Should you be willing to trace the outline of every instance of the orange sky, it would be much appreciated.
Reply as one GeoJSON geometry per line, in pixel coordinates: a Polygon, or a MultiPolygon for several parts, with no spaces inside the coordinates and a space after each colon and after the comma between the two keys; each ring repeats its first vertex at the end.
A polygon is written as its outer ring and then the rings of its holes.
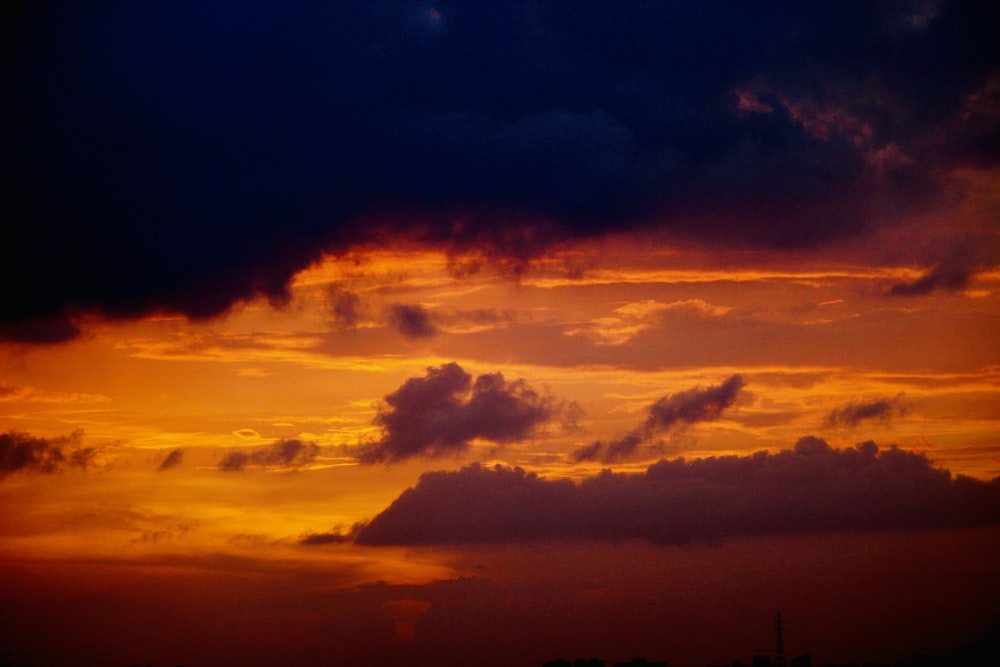
{"type": "MultiPolygon", "coordinates": [[[[373,585],[398,587],[399,599],[423,600],[455,577],[485,577],[482,585],[531,587],[529,572],[539,566],[567,573],[558,593],[545,594],[552,605],[595,594],[593,614],[602,615],[614,604],[639,604],[633,595],[694,582],[665,572],[627,583],[608,578],[624,554],[599,550],[583,559],[606,564],[595,572],[565,568],[578,557],[570,547],[539,546],[478,553],[464,549],[357,548],[345,543],[308,549],[298,542],[306,535],[342,532],[377,515],[426,470],[455,470],[473,461],[519,466],[549,478],[581,479],[604,468],[638,472],[660,457],[687,459],[789,449],[802,436],[815,435],[842,449],[866,440],[926,454],[936,465],[986,481],[1000,472],[997,330],[999,276],[984,273],[966,291],[904,301],[884,295],[888,284],[918,273],[921,267],[895,266],[875,269],[775,255],[742,256],[728,268],[700,265],[695,251],[643,252],[642,246],[612,242],[569,250],[537,265],[517,282],[488,270],[455,278],[444,255],[410,248],[379,249],[326,260],[297,276],[286,308],[251,301],[222,318],[196,323],[170,316],[127,323],[89,322],[85,337],[56,347],[4,347],[0,415],[6,430],[64,442],[66,450],[95,448],[86,468],[64,465],[54,472],[10,471],[0,484],[0,553],[14,609],[36,578],[46,600],[135,586],[139,571],[211,593],[220,583],[199,583],[204,575],[262,579],[260,596],[247,592],[255,606],[271,599],[267,582],[301,573],[341,596],[373,585]],[[361,465],[351,449],[378,437],[378,403],[412,377],[453,360],[473,375],[500,371],[509,380],[521,379],[563,409],[565,419],[548,422],[523,441],[500,444],[477,438],[466,451],[391,464],[361,465]],[[719,418],[666,432],[626,461],[572,463],[570,453],[591,441],[618,438],[640,423],[648,406],[662,396],[717,384],[737,372],[746,380],[740,396],[719,418]],[[236,472],[219,468],[230,453],[262,451],[283,438],[315,443],[318,454],[307,459],[252,461],[236,472]],[[390,316],[394,303],[420,307],[429,330],[408,336],[390,316]],[[62,585],[44,573],[50,568],[74,572],[95,584],[62,585]],[[852,407],[882,401],[883,409],[866,417],[837,419],[852,407]],[[340,294],[356,295],[351,316],[335,317],[334,301],[340,294]],[[174,450],[182,452],[176,466],[159,469],[174,450]],[[581,272],[566,273],[570,261],[588,266],[581,272]]],[[[628,551],[631,558],[702,559],[733,551],[731,568],[759,567],[746,559],[756,547],[738,541],[722,550],[628,551]]],[[[835,578],[855,549],[872,549],[859,537],[826,539],[835,578]]],[[[752,641],[765,642],[772,603],[758,607],[746,601],[747,613],[762,615],[752,641]]],[[[804,615],[810,605],[794,587],[778,595],[804,615]]],[[[712,593],[696,613],[717,617],[724,602],[712,593]]],[[[395,592],[355,593],[374,605],[393,601],[395,592]]],[[[626,652],[628,632],[619,629],[605,650],[626,652]]],[[[965,546],[958,575],[982,560],[965,546]]],[[[756,594],[777,576],[773,571],[751,585],[756,594]]],[[[968,543],[996,548],[995,533],[968,543]]],[[[162,661],[189,659],[161,648],[162,661]]],[[[787,549],[809,551],[812,542],[800,540],[787,549]]],[[[788,582],[802,582],[808,575],[789,570],[788,582]]],[[[674,650],[695,660],[695,648],[674,650]]],[[[761,568],[780,567],[771,555],[761,568]]]]}

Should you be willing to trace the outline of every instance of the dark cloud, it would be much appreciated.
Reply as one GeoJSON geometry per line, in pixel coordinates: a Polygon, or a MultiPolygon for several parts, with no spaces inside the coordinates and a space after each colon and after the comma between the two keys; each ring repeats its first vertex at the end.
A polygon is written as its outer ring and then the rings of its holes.
{"type": "Polygon", "coordinates": [[[696,423],[718,419],[722,412],[734,403],[745,382],[741,375],[735,374],[719,385],[706,388],[697,387],[661,398],[649,407],[646,420],[641,426],[618,439],[610,441],[597,441],[581,447],[574,451],[571,457],[574,461],[599,460],[609,463],[626,459],[633,455],[639,445],[673,429],[696,423]]]}
{"type": "Polygon", "coordinates": [[[954,249],[941,261],[916,279],[897,283],[890,287],[888,293],[893,296],[909,297],[926,295],[936,291],[959,291],[968,288],[976,275],[996,265],[999,252],[996,240],[992,238],[964,242],[954,249]]]}
{"type": "Polygon", "coordinates": [[[346,329],[352,329],[356,327],[360,319],[360,313],[361,301],[357,294],[344,289],[338,286],[334,285],[329,288],[329,295],[332,302],[331,308],[335,323],[341,328],[346,329]]]}
{"type": "Polygon", "coordinates": [[[355,540],[364,544],[482,543],[537,540],[616,540],[639,539],[666,544],[710,542],[743,536],[828,531],[935,529],[1000,524],[1000,478],[985,482],[951,474],[933,466],[926,456],[893,448],[881,449],[871,441],[843,450],[833,449],[821,438],[804,437],[790,451],[690,460],[660,460],[641,474],[603,472],[578,484],[569,480],[543,478],[518,468],[470,466],[456,472],[429,472],[359,531],[355,540]]]}
{"type": "Polygon", "coordinates": [[[886,421],[897,415],[903,415],[907,413],[907,408],[902,401],[902,393],[894,397],[883,397],[865,401],[856,401],[831,411],[826,420],[826,425],[830,427],[839,426],[854,427],[863,421],[871,420],[886,421]]]}
{"type": "Polygon", "coordinates": [[[78,468],[85,469],[91,465],[100,451],[100,447],[82,447],[83,431],[78,429],[67,436],[52,438],[43,438],[15,431],[0,434],[0,480],[14,472],[26,472],[48,474],[58,473],[69,468],[78,468]]]}
{"type": "Polygon", "coordinates": [[[358,524],[348,529],[337,527],[330,531],[319,533],[306,533],[300,536],[298,543],[307,546],[319,546],[333,544],[342,544],[352,542],[363,525],[364,524],[358,524]]]}
{"type": "Polygon", "coordinates": [[[866,2],[693,5],[605,2],[440,2],[435,23],[414,21],[410,2],[287,3],[275,0],[151,3],[81,3],[56,0],[6,11],[2,81],[5,232],[0,249],[0,337],[23,342],[55,342],[77,336],[76,317],[92,313],[122,319],[160,311],[204,319],[224,312],[235,302],[261,295],[283,304],[290,276],[326,253],[400,236],[521,270],[526,262],[558,243],[653,226],[700,241],[782,248],[807,246],[866,232],[877,221],[927,207],[943,192],[939,174],[953,167],[989,168],[999,161],[996,82],[1000,62],[995,47],[996,3],[952,1],[915,22],[908,4],[866,2]]]}
{"type": "Polygon", "coordinates": [[[508,381],[499,373],[479,375],[475,380],[457,364],[453,362],[434,368],[428,368],[425,377],[408,379],[400,388],[385,397],[374,422],[383,429],[380,439],[359,448],[358,457],[366,463],[398,461],[416,456],[436,456],[464,451],[472,440],[477,438],[503,444],[520,441],[532,436],[540,425],[559,415],[560,407],[552,400],[539,394],[522,380],[508,381]]]}
{"type": "Polygon", "coordinates": [[[223,471],[241,471],[248,465],[258,466],[298,467],[305,465],[313,461],[319,453],[319,447],[314,443],[297,439],[280,439],[269,445],[248,450],[236,450],[228,452],[217,466],[223,471]]]}
{"type": "Polygon", "coordinates": [[[178,466],[182,463],[183,457],[183,450],[178,448],[171,451],[158,466],[158,471],[164,471],[178,466]]]}
{"type": "Polygon", "coordinates": [[[403,304],[392,304],[388,310],[388,320],[404,337],[412,339],[431,337],[436,334],[437,330],[433,323],[429,312],[423,307],[419,305],[403,304]]]}

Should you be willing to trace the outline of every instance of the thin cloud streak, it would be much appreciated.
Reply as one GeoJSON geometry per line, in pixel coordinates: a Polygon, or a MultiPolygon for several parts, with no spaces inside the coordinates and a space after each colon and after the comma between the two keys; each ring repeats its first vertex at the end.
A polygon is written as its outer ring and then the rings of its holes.
{"type": "Polygon", "coordinates": [[[717,420],[723,411],[731,406],[746,383],[742,375],[736,374],[726,379],[722,384],[703,389],[698,387],[663,397],[649,407],[647,417],[643,424],[619,439],[608,441],[596,441],[575,450],[570,459],[576,462],[597,460],[607,463],[617,462],[632,457],[640,445],[660,435],[680,427],[685,427],[696,423],[717,420]]]}

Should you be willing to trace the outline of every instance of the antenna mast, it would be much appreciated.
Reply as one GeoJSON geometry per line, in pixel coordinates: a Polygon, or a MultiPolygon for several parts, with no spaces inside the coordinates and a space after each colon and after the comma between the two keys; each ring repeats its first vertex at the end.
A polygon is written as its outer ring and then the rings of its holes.
{"type": "Polygon", "coordinates": [[[782,621],[782,616],[780,610],[778,610],[775,617],[775,624],[776,642],[774,667],[786,667],[785,655],[783,642],[782,621]]]}

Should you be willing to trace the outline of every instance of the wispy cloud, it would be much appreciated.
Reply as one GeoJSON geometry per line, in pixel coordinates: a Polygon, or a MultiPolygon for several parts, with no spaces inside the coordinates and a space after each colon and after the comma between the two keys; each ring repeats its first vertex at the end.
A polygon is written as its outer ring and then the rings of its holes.
{"type": "Polygon", "coordinates": [[[308,464],[314,461],[319,452],[319,447],[315,443],[303,440],[290,438],[277,440],[269,445],[252,449],[242,450],[235,450],[228,452],[218,464],[219,469],[226,471],[242,471],[248,466],[291,468],[297,468],[308,464]]]}
{"type": "Polygon", "coordinates": [[[629,458],[634,454],[638,446],[664,433],[676,428],[718,419],[722,412],[734,403],[745,382],[741,374],[731,376],[719,385],[704,388],[697,387],[663,397],[647,408],[647,418],[643,424],[620,438],[608,441],[596,441],[576,449],[570,457],[576,462],[598,460],[609,463],[629,458]]]}
{"type": "Polygon", "coordinates": [[[0,480],[12,473],[21,472],[47,474],[57,473],[70,468],[86,469],[93,464],[95,459],[101,451],[101,447],[83,447],[83,430],[77,430],[66,436],[51,438],[36,437],[29,434],[13,431],[0,434],[0,480]]]}

